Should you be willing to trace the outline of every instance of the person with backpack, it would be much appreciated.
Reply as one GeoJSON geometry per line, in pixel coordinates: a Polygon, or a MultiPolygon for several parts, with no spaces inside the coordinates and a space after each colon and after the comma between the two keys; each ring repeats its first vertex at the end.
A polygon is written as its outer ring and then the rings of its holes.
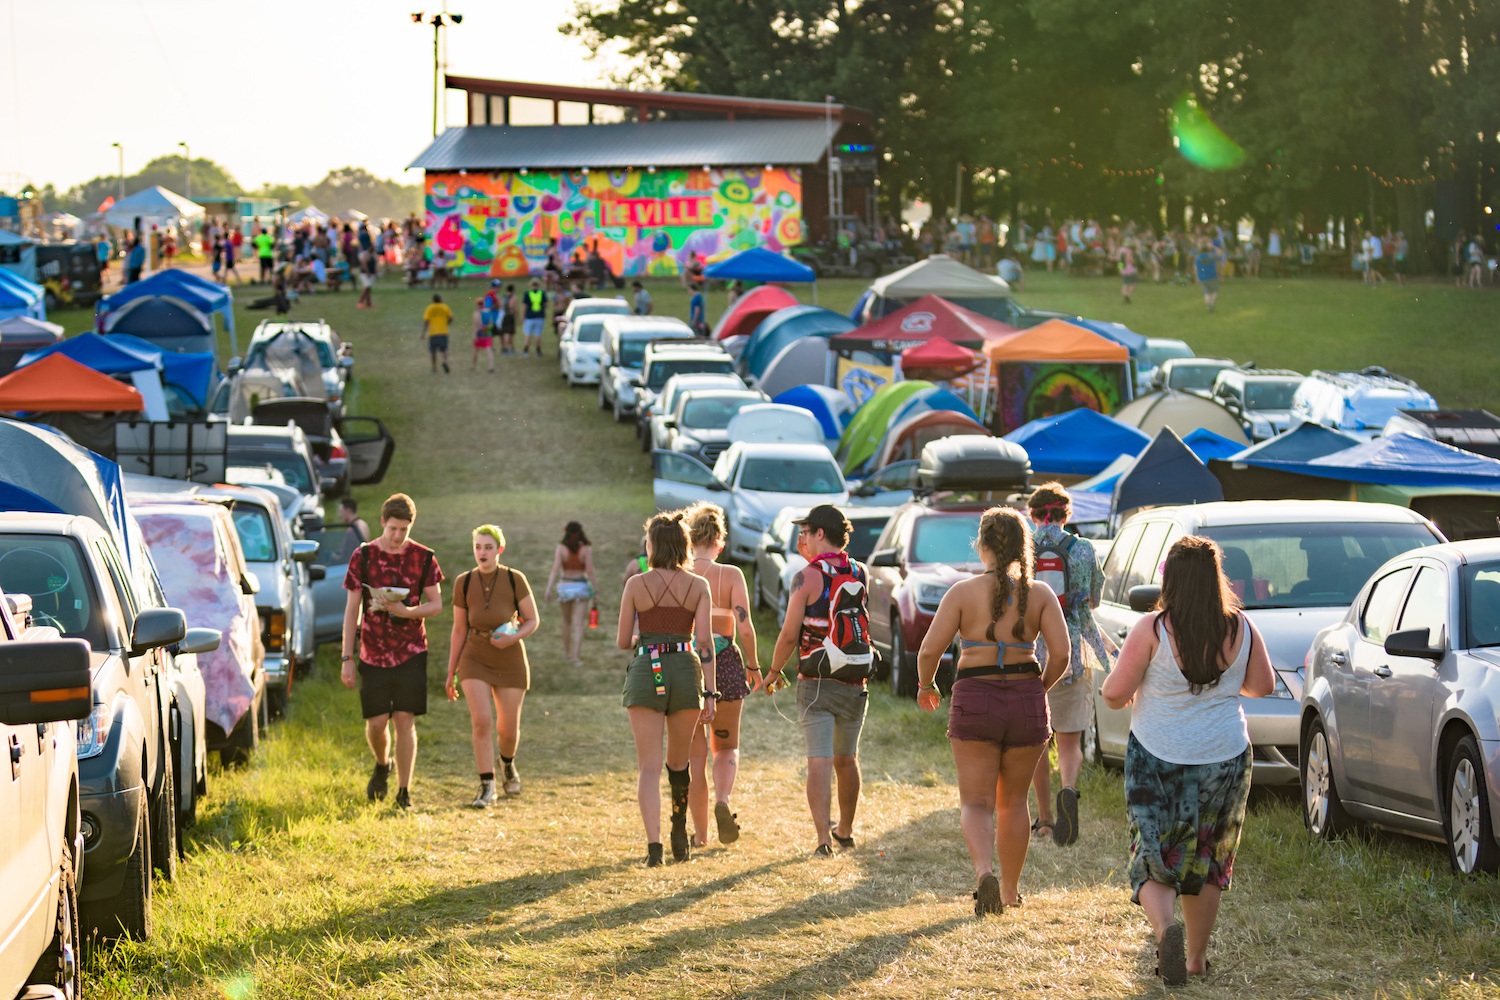
{"type": "Polygon", "coordinates": [[[460,686],[469,708],[474,756],[481,787],[471,806],[481,810],[493,804],[496,789],[495,762],[497,743],[502,770],[502,788],[507,797],[520,794],[522,786],[514,761],[518,747],[522,704],[529,685],[530,673],[524,640],[540,626],[536,604],[525,575],[498,562],[505,549],[505,536],[498,526],[485,523],[471,532],[476,567],[461,574],[455,582],[453,596],[454,614],[445,691],[449,701],[458,700],[460,686]]]}
{"type": "Polygon", "coordinates": [[[867,603],[868,570],[845,552],[853,526],[838,508],[824,503],[794,522],[799,528],[799,548],[810,561],[791,581],[785,619],[774,649],[766,691],[773,694],[787,683],[782,671],[793,653],[797,653],[797,706],[807,750],[806,794],[818,840],[814,856],[831,857],[835,841],[843,851],[855,847],[853,831],[861,784],[857,749],[868,702],[867,682],[873,670],[873,653],[869,643],[867,603]],[[839,816],[837,826],[832,825],[831,779],[837,778],[839,816]]]}
{"type": "Polygon", "coordinates": [[[385,799],[391,769],[389,728],[395,729],[398,807],[411,809],[410,788],[417,746],[415,718],[426,713],[428,644],[424,620],[442,612],[441,582],[444,578],[433,551],[409,539],[416,506],[409,496],[396,492],[381,507],[381,535],[357,548],[351,557],[343,584],[347,597],[342,634],[341,681],[348,689],[358,687],[367,740],[376,762],[366,789],[370,801],[385,799]]]}
{"type": "Polygon", "coordinates": [[[934,712],[941,702],[935,679],[940,660],[958,636],[960,649],[947,732],[954,758],[961,809],[960,824],[978,883],[974,895],[976,916],[1002,913],[1005,906],[1020,905],[1019,881],[1029,844],[1027,792],[1049,736],[1046,692],[1068,669],[1067,629],[1057,597],[1047,584],[1034,579],[1032,536],[1021,513],[1009,507],[992,507],[982,514],[975,548],[987,571],[953,585],[943,596],[918,654],[919,708],[934,712]],[[1033,645],[1039,635],[1048,639],[1048,652],[1039,659],[1033,645]],[[1000,875],[995,877],[992,858],[998,853],[1000,875]]]}
{"type": "MultiPolygon", "coordinates": [[[[1083,762],[1082,734],[1093,722],[1093,684],[1091,670],[1095,665],[1107,672],[1115,649],[1099,628],[1092,611],[1100,603],[1104,579],[1093,544],[1063,529],[1072,513],[1070,494],[1059,484],[1051,481],[1038,487],[1027,502],[1033,527],[1035,579],[1047,584],[1058,596],[1070,637],[1069,671],[1049,690],[1047,700],[1057,754],[1060,787],[1053,802],[1050,759],[1044,754],[1038,764],[1033,782],[1039,811],[1032,827],[1034,837],[1050,836],[1059,847],[1074,844],[1079,834],[1077,779],[1083,762]]],[[[1038,646],[1038,657],[1045,657],[1045,643],[1038,646]]]]}

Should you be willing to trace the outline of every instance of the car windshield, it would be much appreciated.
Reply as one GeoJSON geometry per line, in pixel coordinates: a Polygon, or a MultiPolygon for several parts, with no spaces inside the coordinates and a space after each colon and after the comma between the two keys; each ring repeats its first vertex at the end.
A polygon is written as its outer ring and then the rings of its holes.
{"type": "Polygon", "coordinates": [[[1463,646],[1468,649],[1500,646],[1500,561],[1468,565],[1465,569],[1465,611],[1467,640],[1463,646]]]}
{"type": "Polygon", "coordinates": [[[575,320],[580,316],[605,314],[630,315],[630,306],[622,300],[608,299],[594,301],[584,300],[575,301],[572,306],[572,315],[575,320]]]}
{"type": "Polygon", "coordinates": [[[974,545],[979,530],[980,512],[954,516],[928,516],[919,518],[916,522],[909,561],[915,563],[939,563],[956,564],[977,562],[978,558],[974,545]]]}
{"type": "Polygon", "coordinates": [[[1172,367],[1169,384],[1171,388],[1189,390],[1211,390],[1218,372],[1225,368],[1221,365],[1211,365],[1193,364],[1191,365],[1176,365],[1172,367]]]}
{"type": "Polygon", "coordinates": [[[598,343],[602,340],[603,326],[603,319],[598,319],[591,321],[575,321],[570,329],[570,335],[573,341],[579,343],[598,343]]]}
{"type": "Polygon", "coordinates": [[[1295,391],[1301,383],[1302,379],[1288,379],[1283,381],[1255,380],[1246,383],[1246,408],[1250,410],[1286,410],[1290,409],[1295,391]]]}
{"type": "Polygon", "coordinates": [[[1192,350],[1184,344],[1149,344],[1142,349],[1138,359],[1138,364],[1145,369],[1158,367],[1167,360],[1175,358],[1189,358],[1193,356],[1192,350]]]}
{"type": "Polygon", "coordinates": [[[856,518],[851,521],[852,532],[848,541],[847,552],[852,558],[863,561],[868,559],[887,523],[888,518],[856,518]]]}
{"type": "Polygon", "coordinates": [[[0,589],[7,593],[30,595],[32,602],[31,616],[34,623],[57,628],[65,637],[85,639],[95,651],[106,651],[109,647],[91,573],[84,567],[77,543],[72,538],[30,534],[0,534],[0,589]]]}
{"type": "Polygon", "coordinates": [[[617,363],[620,367],[638,369],[642,367],[646,348],[648,341],[644,339],[622,339],[619,349],[619,357],[617,363]]]}
{"type": "Polygon", "coordinates": [[[744,407],[757,402],[757,398],[749,397],[711,398],[689,400],[685,405],[681,422],[682,427],[700,430],[721,430],[726,428],[729,421],[744,407]]]}
{"type": "Polygon", "coordinates": [[[247,562],[273,562],[277,559],[274,533],[268,512],[263,508],[253,504],[237,502],[232,507],[232,518],[247,562]]]}
{"type": "Polygon", "coordinates": [[[653,363],[647,383],[647,388],[657,391],[661,390],[672,376],[680,374],[720,374],[733,372],[733,362],[727,358],[698,358],[675,361],[661,361],[653,363]]]}
{"type": "Polygon", "coordinates": [[[739,483],[740,488],[751,491],[811,494],[834,494],[842,491],[843,485],[837,466],[830,460],[764,457],[747,459],[739,483]]]}
{"type": "Polygon", "coordinates": [[[232,465],[253,467],[268,465],[280,473],[287,484],[302,493],[312,493],[315,489],[311,471],[301,456],[291,453],[262,450],[240,450],[231,448],[229,459],[232,465]]]}
{"type": "Polygon", "coordinates": [[[1286,523],[1205,527],[1199,533],[1216,541],[1222,550],[1224,574],[1245,608],[1341,607],[1350,604],[1373,572],[1386,561],[1411,549],[1436,543],[1437,539],[1425,525],[1408,523],[1286,523]]]}

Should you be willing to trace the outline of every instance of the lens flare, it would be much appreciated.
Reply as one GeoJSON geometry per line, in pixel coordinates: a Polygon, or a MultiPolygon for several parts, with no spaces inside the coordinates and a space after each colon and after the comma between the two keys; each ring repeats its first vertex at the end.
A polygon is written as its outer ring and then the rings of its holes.
{"type": "Polygon", "coordinates": [[[246,973],[220,982],[221,996],[226,1000],[251,1000],[256,994],[255,982],[252,974],[246,973]]]}
{"type": "Polygon", "coordinates": [[[1170,122],[1174,145],[1185,159],[1203,169],[1213,171],[1230,170],[1242,164],[1246,156],[1244,149],[1224,133],[1202,109],[1193,94],[1185,94],[1173,104],[1170,122]]]}

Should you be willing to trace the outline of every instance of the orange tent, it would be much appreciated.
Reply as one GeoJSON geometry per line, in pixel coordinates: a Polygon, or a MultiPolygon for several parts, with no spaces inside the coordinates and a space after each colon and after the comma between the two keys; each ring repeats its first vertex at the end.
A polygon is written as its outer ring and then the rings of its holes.
{"type": "Polygon", "coordinates": [[[994,362],[1021,361],[1060,361],[1129,362],[1129,352],[1124,346],[1084,328],[1060,319],[1050,319],[1038,325],[1006,337],[987,340],[982,350],[985,357],[994,362]]]}
{"type": "Polygon", "coordinates": [[[60,353],[53,353],[30,365],[0,378],[0,412],[141,412],[144,408],[143,397],[135,388],[87,367],[60,353]]]}

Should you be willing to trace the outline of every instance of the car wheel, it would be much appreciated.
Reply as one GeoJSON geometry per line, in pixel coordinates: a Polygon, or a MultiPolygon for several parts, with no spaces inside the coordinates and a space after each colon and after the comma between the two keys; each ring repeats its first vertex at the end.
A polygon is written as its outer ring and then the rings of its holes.
{"type": "Polygon", "coordinates": [[[1332,839],[1348,831],[1351,823],[1337,790],[1332,768],[1330,744],[1322,723],[1316,720],[1311,723],[1300,758],[1301,783],[1303,794],[1303,816],[1306,827],[1313,837],[1324,840],[1332,839]]]}
{"type": "Polygon", "coordinates": [[[1500,846],[1496,842],[1491,820],[1482,759],[1477,742],[1471,734],[1461,739],[1453,751],[1447,767],[1446,793],[1448,805],[1446,831],[1452,865],[1456,872],[1463,875],[1495,872],[1500,866],[1500,846]]]}
{"type": "Polygon", "coordinates": [[[177,825],[178,805],[176,793],[175,769],[169,761],[166,765],[160,793],[151,797],[152,825],[152,867],[165,881],[173,881],[176,877],[178,856],[177,825]]]}
{"type": "Polygon", "coordinates": [[[69,1000],[80,998],[82,982],[76,869],[72,855],[73,844],[63,840],[57,911],[52,941],[42,954],[28,979],[28,984],[54,986],[69,1000]]]}
{"type": "Polygon", "coordinates": [[[905,649],[900,619],[894,613],[891,618],[892,639],[891,644],[892,653],[889,680],[891,693],[898,698],[914,701],[917,691],[917,680],[914,662],[905,649]]]}
{"type": "Polygon", "coordinates": [[[266,694],[267,710],[270,718],[280,718],[284,717],[289,699],[287,690],[283,687],[278,686],[267,690],[266,694]]]}
{"type": "Polygon", "coordinates": [[[123,886],[120,894],[110,899],[90,904],[84,915],[86,927],[108,940],[124,935],[139,940],[147,940],[152,934],[151,828],[149,812],[143,795],[137,822],[138,832],[134,848],[126,863],[123,886]]]}

